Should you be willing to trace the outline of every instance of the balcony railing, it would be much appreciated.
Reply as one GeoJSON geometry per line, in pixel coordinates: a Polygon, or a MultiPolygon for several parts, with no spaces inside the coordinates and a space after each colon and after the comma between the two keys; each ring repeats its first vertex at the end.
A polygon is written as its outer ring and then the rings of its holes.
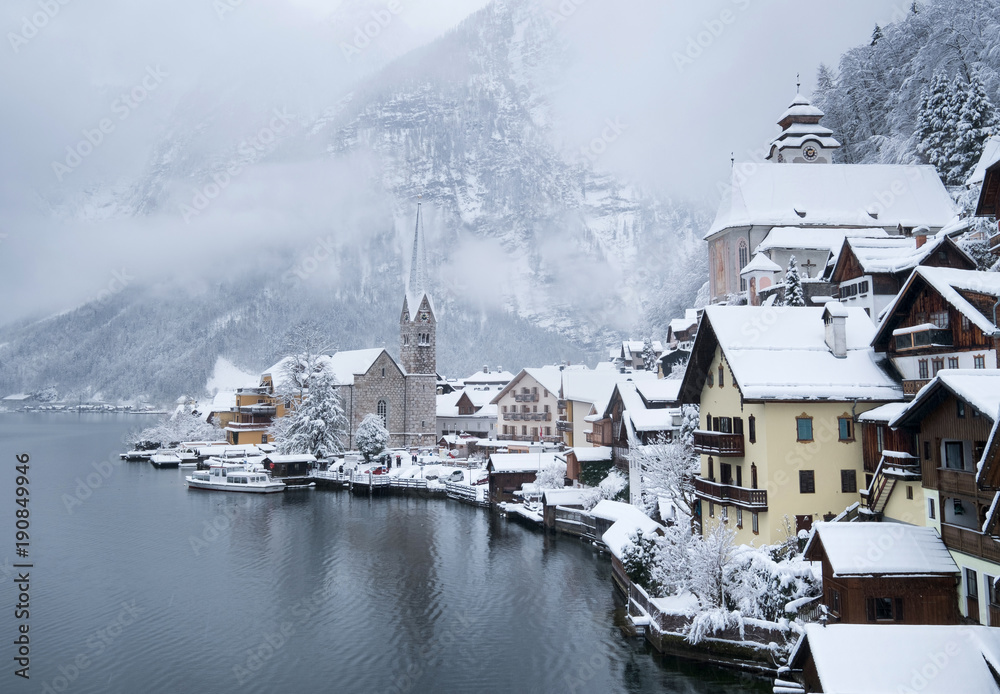
{"type": "Polygon", "coordinates": [[[903,380],[903,389],[904,395],[914,395],[925,385],[930,382],[930,379],[912,379],[912,380],[903,380]]]}
{"type": "Polygon", "coordinates": [[[941,528],[942,539],[948,548],[960,552],[995,562],[1000,562],[1000,544],[991,537],[967,528],[942,523],[941,528]]]}
{"type": "Polygon", "coordinates": [[[745,457],[744,438],[742,434],[729,434],[717,432],[701,431],[694,431],[694,449],[700,454],[724,457],[745,457]]]}
{"type": "Polygon", "coordinates": [[[725,504],[732,504],[756,511],[766,511],[768,504],[766,490],[746,488],[715,483],[697,476],[694,480],[695,491],[699,497],[707,500],[725,504]]]}
{"type": "Polygon", "coordinates": [[[572,432],[573,428],[573,424],[572,422],[560,420],[556,422],[556,427],[557,431],[562,432],[572,432]]]}
{"type": "Polygon", "coordinates": [[[252,422],[232,422],[228,424],[226,428],[238,430],[258,430],[263,431],[270,427],[272,422],[269,420],[266,421],[252,422]]]}
{"type": "Polygon", "coordinates": [[[518,393],[514,395],[515,402],[537,402],[539,398],[537,393],[518,393]]]}
{"type": "Polygon", "coordinates": [[[238,412],[242,413],[265,416],[272,416],[276,414],[276,406],[272,404],[253,404],[249,405],[244,405],[236,408],[238,412]]]}
{"type": "Polygon", "coordinates": [[[945,468],[938,468],[938,488],[941,493],[951,493],[975,496],[977,492],[975,473],[945,468]]]}

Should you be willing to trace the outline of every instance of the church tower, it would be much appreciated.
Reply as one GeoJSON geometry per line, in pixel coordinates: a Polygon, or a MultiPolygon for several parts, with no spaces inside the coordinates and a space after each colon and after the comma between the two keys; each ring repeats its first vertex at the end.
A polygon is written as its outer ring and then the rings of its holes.
{"type": "Polygon", "coordinates": [[[825,113],[798,92],[792,103],[779,119],[778,124],[782,129],[781,134],[771,143],[767,160],[776,163],[832,163],[832,153],[842,145],[833,136],[833,131],[819,124],[825,113]]]}
{"type": "Polygon", "coordinates": [[[427,374],[436,375],[436,319],[431,298],[426,288],[426,253],[420,204],[418,203],[411,264],[400,320],[400,361],[404,371],[408,374],[427,374]]]}

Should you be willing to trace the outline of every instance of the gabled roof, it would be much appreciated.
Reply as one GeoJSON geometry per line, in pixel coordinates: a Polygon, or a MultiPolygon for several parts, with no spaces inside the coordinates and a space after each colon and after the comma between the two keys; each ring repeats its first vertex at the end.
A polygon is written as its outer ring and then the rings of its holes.
{"type": "Polygon", "coordinates": [[[1000,369],[946,369],[938,372],[937,376],[920,390],[912,402],[889,423],[892,427],[915,426],[949,394],[954,395],[978,410],[981,414],[992,420],[1000,409],[1000,369]]]}
{"type": "Polygon", "coordinates": [[[758,226],[887,228],[925,226],[941,229],[955,217],[955,206],[934,167],[906,165],[788,164],[756,164],[752,167],[737,165],[733,167],[730,194],[722,201],[716,218],[705,237],[710,237],[727,228],[758,226]],[[887,205],[880,202],[875,192],[900,190],[887,205]]]}
{"type": "Polygon", "coordinates": [[[657,380],[656,372],[647,371],[638,371],[623,373],[616,371],[564,371],[563,376],[563,399],[600,405],[607,403],[616,385],[620,383],[645,381],[649,382],[657,380]]]}
{"type": "Polygon", "coordinates": [[[740,272],[741,275],[748,274],[754,272],[769,272],[774,273],[782,271],[782,268],[767,257],[764,253],[756,252],[753,258],[740,272]]]}
{"type": "Polygon", "coordinates": [[[970,178],[966,182],[966,186],[971,187],[984,182],[986,171],[992,166],[1000,162],[1000,135],[993,135],[985,144],[980,158],[970,178]]]}
{"type": "Polygon", "coordinates": [[[839,523],[817,523],[804,552],[806,558],[813,561],[821,560],[817,539],[836,577],[866,575],[917,575],[956,574],[960,571],[935,529],[887,522],[879,523],[839,523]]]}
{"type": "MultiPolygon", "coordinates": [[[[637,384],[623,383],[616,387],[624,407],[624,414],[630,421],[633,431],[638,432],[649,432],[666,431],[674,428],[673,423],[676,408],[649,408],[637,389],[637,384]]],[[[675,384],[678,391],[682,381],[674,380],[667,383],[675,384]]],[[[608,415],[610,404],[604,409],[604,413],[608,415]]]]}
{"type": "Polygon", "coordinates": [[[679,394],[682,383],[679,379],[656,379],[654,380],[638,380],[634,382],[635,388],[647,404],[653,403],[673,405],[679,404],[679,394]]]}
{"type": "Polygon", "coordinates": [[[927,239],[926,243],[918,248],[916,238],[898,236],[879,238],[847,237],[844,242],[844,246],[838,257],[833,276],[848,256],[848,251],[855,257],[865,274],[890,274],[907,273],[928,261],[936,252],[945,250],[952,251],[965,261],[968,270],[976,269],[976,262],[946,234],[940,233],[927,239]]]}
{"type": "Polygon", "coordinates": [[[977,625],[832,624],[828,625],[804,624],[804,632],[789,658],[789,667],[799,671],[811,655],[822,691],[846,694],[885,694],[889,692],[919,691],[923,694],[950,694],[958,692],[996,693],[1000,691],[994,672],[1000,671],[1000,629],[977,625]]]}
{"type": "Polygon", "coordinates": [[[480,384],[485,385],[503,386],[510,382],[515,376],[508,371],[479,371],[462,380],[465,385],[476,385],[480,384]]]}
{"type": "Polygon", "coordinates": [[[616,557],[621,559],[623,550],[627,547],[633,535],[639,532],[649,536],[663,528],[636,507],[626,503],[607,500],[602,500],[592,509],[591,514],[601,519],[614,521],[609,530],[604,533],[602,540],[616,557]]]}
{"type": "Polygon", "coordinates": [[[566,370],[558,366],[546,366],[534,368],[524,368],[505,385],[502,390],[495,394],[490,402],[494,404],[499,403],[500,399],[513,389],[519,387],[522,380],[527,377],[531,378],[542,387],[558,397],[562,384],[562,374],[566,370]]]}
{"type": "Polygon", "coordinates": [[[887,424],[907,408],[908,403],[904,402],[894,402],[885,404],[863,413],[857,417],[857,421],[861,422],[878,423],[883,423],[887,424]]]}
{"type": "Polygon", "coordinates": [[[897,327],[902,315],[921,289],[928,287],[940,294],[945,300],[987,335],[992,335],[998,331],[990,316],[986,316],[958,292],[963,291],[1000,298],[1000,273],[994,273],[960,269],[920,266],[915,268],[899,293],[884,311],[884,316],[872,344],[881,351],[887,349],[892,333],[897,327]]]}
{"type": "Polygon", "coordinates": [[[676,318],[671,320],[668,325],[668,329],[670,333],[684,332],[688,331],[697,326],[699,318],[697,309],[686,309],[684,318],[676,318]]]}
{"type": "Polygon", "coordinates": [[[862,401],[897,401],[903,399],[902,389],[882,367],[873,350],[869,347],[875,328],[863,309],[849,306],[845,320],[847,352],[844,358],[835,357],[825,342],[824,307],[750,307],[711,306],[706,309],[680,393],[681,403],[698,404],[716,349],[720,348],[736,382],[725,387],[737,387],[746,400],[799,401],[803,400],[862,401]]]}

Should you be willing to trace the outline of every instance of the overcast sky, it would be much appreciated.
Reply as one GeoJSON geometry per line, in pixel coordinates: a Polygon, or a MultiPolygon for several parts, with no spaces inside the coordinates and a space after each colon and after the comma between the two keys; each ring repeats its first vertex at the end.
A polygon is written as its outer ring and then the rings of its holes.
{"type": "MultiPolygon", "coordinates": [[[[160,265],[189,256],[193,248],[217,253],[210,229],[186,229],[152,211],[141,219],[105,219],[100,196],[90,198],[89,220],[58,218],[51,206],[108,186],[127,189],[164,138],[209,138],[259,122],[261,103],[281,104],[297,114],[316,114],[390,60],[433,39],[485,4],[482,0],[412,0],[323,2],[319,0],[178,0],[142,3],[135,0],[7,0],[0,11],[5,40],[0,48],[4,106],[0,113],[0,293],[0,322],[73,308],[111,284],[124,259],[147,253],[160,265]],[[67,149],[88,135],[98,143],[79,163],[67,162],[67,149]],[[377,35],[355,52],[360,30],[380,19],[377,35]],[[54,172],[53,161],[70,169],[54,172]]],[[[797,71],[808,94],[819,62],[835,64],[841,52],[870,38],[873,27],[906,10],[910,0],[842,0],[838,2],[744,0],[674,1],[538,0],[546,4],[569,48],[569,62],[551,91],[555,143],[572,155],[613,123],[621,130],[596,165],[677,198],[715,200],[717,183],[727,175],[730,152],[744,160],[776,134],[775,120],[793,98],[797,71]]],[[[316,214],[336,215],[335,199],[319,203],[316,214]]],[[[329,188],[317,185],[317,199],[329,188]]]]}

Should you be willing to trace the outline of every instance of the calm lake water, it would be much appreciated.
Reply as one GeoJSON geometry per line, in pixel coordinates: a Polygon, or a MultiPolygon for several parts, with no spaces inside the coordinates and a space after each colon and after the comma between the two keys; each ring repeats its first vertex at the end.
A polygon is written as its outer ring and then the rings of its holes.
{"type": "Polygon", "coordinates": [[[369,499],[335,491],[304,491],[256,496],[187,490],[181,470],[156,470],[146,463],[118,463],[122,434],[153,420],[128,415],[0,414],[0,657],[0,692],[515,692],[715,692],[768,691],[760,682],[652,654],[642,641],[624,639],[614,625],[621,616],[609,576],[610,562],[575,539],[549,537],[481,510],[452,502],[394,497],[369,499]],[[13,581],[15,453],[30,453],[30,682],[14,676],[17,589],[13,581]]]}

